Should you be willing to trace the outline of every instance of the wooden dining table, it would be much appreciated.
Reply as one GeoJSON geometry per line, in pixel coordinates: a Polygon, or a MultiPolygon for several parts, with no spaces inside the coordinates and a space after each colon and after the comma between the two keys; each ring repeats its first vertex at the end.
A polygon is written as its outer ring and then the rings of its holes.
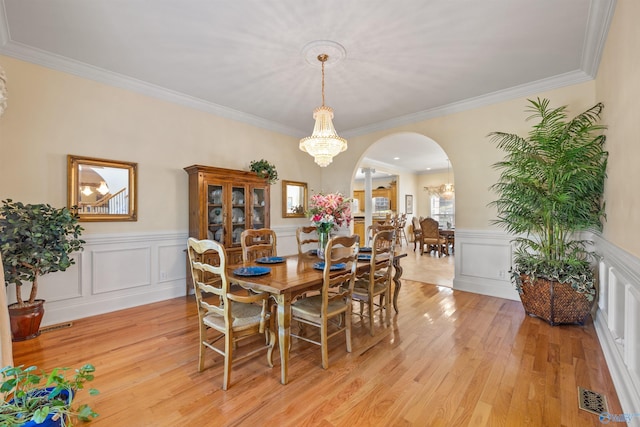
{"type": "MultiPolygon", "coordinates": [[[[259,292],[267,292],[274,298],[277,304],[278,337],[281,362],[281,384],[287,384],[288,377],[289,352],[291,336],[291,303],[299,296],[309,291],[317,290],[322,287],[323,271],[315,268],[314,264],[322,261],[314,254],[307,253],[283,257],[285,262],[269,264],[246,263],[241,265],[228,265],[227,270],[227,276],[230,282],[238,284],[244,288],[259,292]],[[234,274],[234,270],[242,266],[258,266],[271,268],[268,274],[253,276],[241,276],[234,274]]],[[[395,285],[393,291],[393,306],[397,313],[397,296],[400,290],[402,269],[398,260],[408,255],[404,253],[396,253],[393,260],[394,270],[393,280],[395,285]]],[[[358,261],[357,274],[368,272],[370,262],[358,261]]]]}

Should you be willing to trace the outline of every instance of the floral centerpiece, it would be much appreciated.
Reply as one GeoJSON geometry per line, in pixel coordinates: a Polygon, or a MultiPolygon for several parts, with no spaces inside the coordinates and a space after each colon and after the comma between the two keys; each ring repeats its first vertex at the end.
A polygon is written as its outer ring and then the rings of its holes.
{"type": "Polygon", "coordinates": [[[329,233],[337,226],[339,227],[345,224],[349,226],[352,220],[351,207],[351,199],[345,197],[339,193],[324,194],[320,193],[312,196],[310,202],[310,207],[306,214],[317,228],[319,244],[318,251],[318,256],[322,258],[324,255],[324,249],[328,241],[329,233]]]}

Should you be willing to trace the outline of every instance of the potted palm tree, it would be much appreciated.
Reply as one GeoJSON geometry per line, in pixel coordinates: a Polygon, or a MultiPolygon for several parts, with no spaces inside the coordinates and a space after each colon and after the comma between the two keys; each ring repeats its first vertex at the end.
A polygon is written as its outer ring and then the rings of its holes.
{"type": "Polygon", "coordinates": [[[590,312],[596,293],[595,273],[593,265],[593,253],[588,250],[589,242],[580,238],[580,231],[601,230],[604,217],[603,195],[608,153],[604,150],[605,136],[601,133],[606,127],[598,124],[604,104],[599,103],[571,119],[567,118],[566,106],[552,108],[548,99],[531,100],[527,110],[533,114],[528,118],[537,120],[525,138],[514,133],[494,132],[488,134],[499,148],[506,152],[505,159],[492,165],[501,172],[498,182],[491,187],[499,198],[490,204],[497,208],[498,218],[492,222],[517,236],[513,241],[515,247],[513,261],[512,276],[526,312],[547,320],[551,325],[576,323],[583,324],[590,312]]]}
{"type": "Polygon", "coordinates": [[[5,285],[16,284],[16,303],[9,305],[12,335],[14,341],[29,339],[38,335],[40,323],[44,314],[44,300],[37,299],[38,279],[43,275],[58,271],[64,271],[75,262],[70,256],[74,252],[80,250],[85,242],[79,238],[83,229],[78,223],[78,215],[66,208],[55,208],[48,204],[25,204],[8,199],[3,201],[0,207],[0,248],[5,276],[5,285]],[[24,300],[22,294],[22,282],[31,282],[30,296],[24,300]]]}

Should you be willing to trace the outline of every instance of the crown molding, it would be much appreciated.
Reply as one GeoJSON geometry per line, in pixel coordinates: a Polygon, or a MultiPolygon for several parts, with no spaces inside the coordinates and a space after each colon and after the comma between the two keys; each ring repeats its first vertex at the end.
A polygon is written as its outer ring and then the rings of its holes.
{"type": "MultiPolygon", "coordinates": [[[[581,69],[540,80],[415,113],[401,116],[362,127],[340,131],[344,138],[354,137],[477,108],[566,86],[586,82],[595,78],[606,39],[608,29],[614,14],[616,0],[592,0],[587,24],[585,45],[582,54],[581,69]]],[[[269,120],[173,91],[123,75],[115,73],[11,41],[6,16],[4,0],[0,2],[0,54],[5,55],[53,69],[135,92],[265,129],[298,138],[306,136],[301,130],[282,125],[269,120]]]]}
{"type": "Polygon", "coordinates": [[[3,1],[0,8],[0,54],[8,56],[59,71],[145,95],[219,116],[279,133],[296,137],[305,137],[300,130],[288,127],[263,118],[199,99],[127,76],[109,71],[61,56],[47,52],[19,43],[10,40],[3,1]]]}
{"type": "Polygon", "coordinates": [[[592,0],[590,7],[585,38],[585,42],[582,55],[581,68],[587,74],[594,78],[596,77],[600,61],[605,44],[608,32],[615,10],[616,0],[592,0]]]}
{"type": "Polygon", "coordinates": [[[427,110],[398,117],[362,127],[341,132],[344,138],[348,138],[393,128],[455,113],[461,112],[521,97],[528,96],[538,93],[562,87],[590,81],[594,78],[579,69],[571,72],[502,90],[427,110]]]}

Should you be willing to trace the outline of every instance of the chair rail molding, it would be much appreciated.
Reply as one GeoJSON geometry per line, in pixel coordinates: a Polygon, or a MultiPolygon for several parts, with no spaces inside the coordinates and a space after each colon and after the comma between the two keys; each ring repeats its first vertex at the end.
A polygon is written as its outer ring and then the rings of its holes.
{"type": "MultiPolygon", "coordinates": [[[[598,233],[589,233],[584,236],[593,242],[596,252],[599,256],[598,271],[599,286],[596,312],[594,316],[594,325],[619,399],[624,413],[637,414],[639,410],[640,394],[640,259],[615,246],[598,233]]],[[[628,426],[640,426],[640,417],[635,417],[628,422],[628,426]]]]}

